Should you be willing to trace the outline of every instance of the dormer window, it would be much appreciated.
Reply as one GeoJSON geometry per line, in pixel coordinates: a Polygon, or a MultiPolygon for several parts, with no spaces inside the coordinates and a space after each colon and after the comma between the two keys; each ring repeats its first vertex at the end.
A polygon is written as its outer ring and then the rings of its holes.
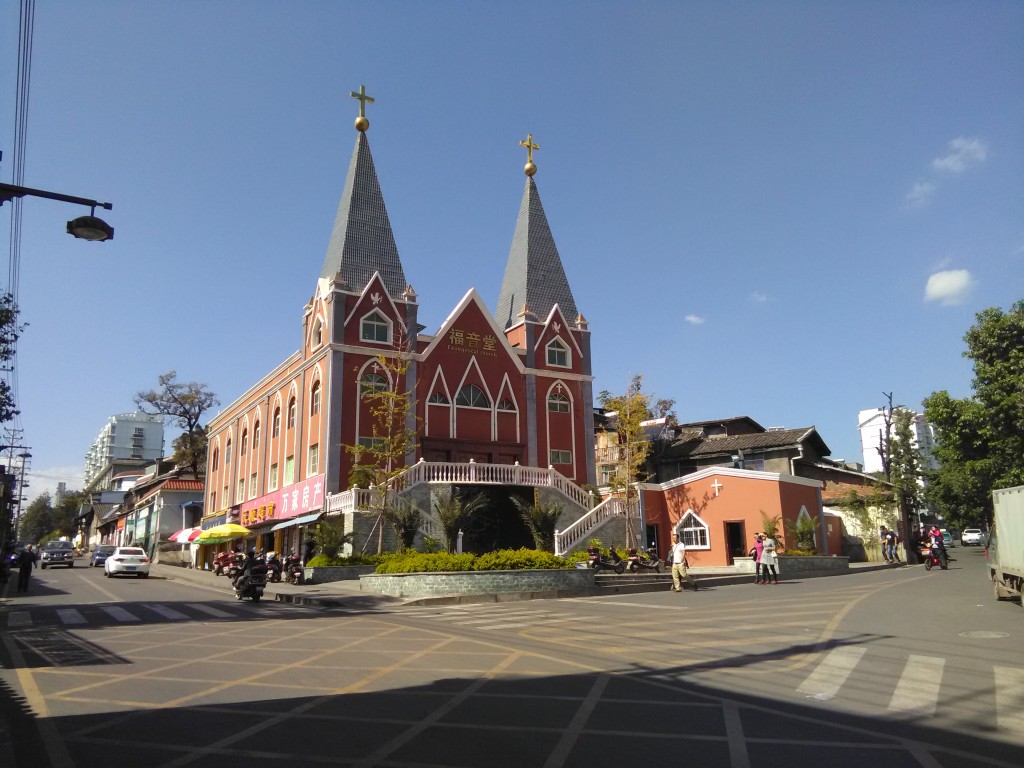
{"type": "Polygon", "coordinates": [[[375,310],[363,318],[360,325],[360,340],[377,343],[388,343],[390,340],[390,330],[391,324],[383,314],[375,310]]]}
{"type": "Polygon", "coordinates": [[[559,339],[553,339],[547,346],[547,364],[551,366],[562,367],[569,367],[570,363],[569,358],[569,348],[559,339]]]}

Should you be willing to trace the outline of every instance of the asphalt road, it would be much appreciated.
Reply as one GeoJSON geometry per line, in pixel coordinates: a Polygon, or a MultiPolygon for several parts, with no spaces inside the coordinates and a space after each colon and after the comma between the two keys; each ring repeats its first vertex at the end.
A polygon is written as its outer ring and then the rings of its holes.
{"type": "Polygon", "coordinates": [[[388,603],[348,611],[274,603],[238,603],[228,593],[226,580],[210,586],[157,578],[109,580],[91,568],[37,570],[29,597],[13,596],[13,584],[1,603],[0,734],[16,768],[83,766],[207,766],[242,758],[298,766],[329,765],[406,768],[567,766],[656,761],[676,765],[745,768],[821,766],[944,766],[1024,766],[1024,614],[1020,605],[995,602],[985,576],[981,549],[956,548],[950,570],[927,572],[919,566],[837,577],[786,581],[777,586],[739,585],[679,594],[671,592],[564,600],[417,607],[388,603]]]}

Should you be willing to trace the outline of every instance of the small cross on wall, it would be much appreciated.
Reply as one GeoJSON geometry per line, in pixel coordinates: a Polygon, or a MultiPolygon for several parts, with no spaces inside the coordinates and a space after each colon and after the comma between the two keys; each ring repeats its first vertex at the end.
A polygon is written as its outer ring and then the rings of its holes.
{"type": "Polygon", "coordinates": [[[719,496],[720,489],[724,486],[718,481],[717,477],[714,482],[710,485],[715,491],[715,497],[719,496]]]}

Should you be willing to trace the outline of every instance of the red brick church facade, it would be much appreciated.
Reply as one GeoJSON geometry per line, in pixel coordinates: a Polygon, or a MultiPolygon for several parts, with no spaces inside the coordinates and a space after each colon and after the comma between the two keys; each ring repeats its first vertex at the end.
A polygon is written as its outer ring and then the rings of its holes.
{"type": "Polygon", "coordinates": [[[532,161],[528,164],[526,184],[496,311],[492,312],[472,287],[432,336],[417,322],[418,296],[406,281],[366,137],[367,120],[357,120],[358,134],[328,248],[311,300],[304,306],[300,348],[236,399],[210,422],[207,484],[203,528],[222,522],[240,522],[259,534],[275,534],[258,542],[278,549],[298,546],[298,533],[322,512],[327,495],[348,489],[353,457],[347,448],[369,440],[372,417],[365,392],[383,388],[410,393],[415,416],[407,424],[416,437],[405,461],[511,464],[554,469],[578,485],[595,482],[593,401],[589,328],[576,306],[534,182],[532,161]],[[400,381],[377,357],[394,359],[403,349],[407,367],[400,381]]]}

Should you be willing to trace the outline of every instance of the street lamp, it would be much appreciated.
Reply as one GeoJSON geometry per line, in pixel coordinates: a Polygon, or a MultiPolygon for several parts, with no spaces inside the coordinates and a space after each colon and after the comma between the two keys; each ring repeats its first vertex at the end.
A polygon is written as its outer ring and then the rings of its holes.
{"type": "Polygon", "coordinates": [[[87,216],[82,216],[67,222],[67,232],[77,238],[93,241],[103,241],[113,239],[114,228],[94,215],[97,206],[107,210],[112,210],[112,204],[99,202],[95,200],[3,183],[0,183],[0,205],[7,201],[25,196],[38,197],[72,203],[91,207],[91,214],[87,216]]]}

